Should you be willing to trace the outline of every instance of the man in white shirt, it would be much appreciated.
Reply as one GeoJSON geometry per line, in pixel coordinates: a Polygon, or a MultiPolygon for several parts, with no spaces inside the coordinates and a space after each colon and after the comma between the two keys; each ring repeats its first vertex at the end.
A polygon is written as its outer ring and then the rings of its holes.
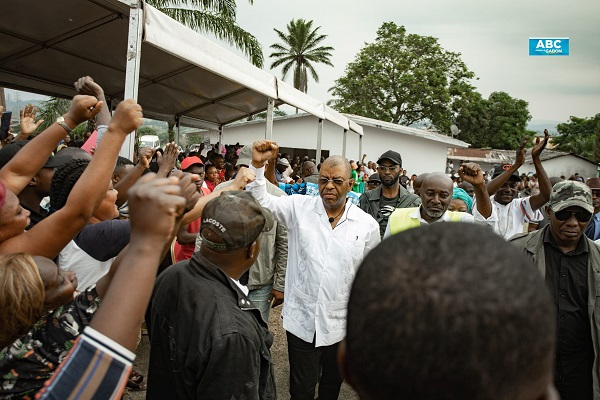
{"type": "Polygon", "coordinates": [[[482,171],[480,166],[475,163],[467,163],[460,167],[459,173],[463,180],[473,184],[476,195],[476,207],[473,207],[473,215],[463,212],[448,211],[452,199],[453,189],[453,182],[446,174],[439,172],[427,174],[422,184],[420,191],[421,206],[412,208],[398,208],[391,214],[384,234],[384,238],[409,229],[442,221],[447,222],[475,222],[492,226],[496,224],[497,218],[487,193],[482,171]]]}
{"type": "Polygon", "coordinates": [[[516,234],[524,233],[525,225],[529,223],[537,224],[544,218],[539,210],[546,204],[550,197],[552,186],[539,158],[548,141],[548,133],[546,129],[544,140],[537,140],[536,144],[532,149],[531,154],[538,178],[540,192],[536,195],[518,199],[518,185],[520,181],[518,169],[525,161],[527,138],[523,141],[517,151],[515,163],[504,170],[495,169],[492,175],[493,179],[487,185],[487,190],[491,197],[493,207],[498,217],[497,223],[494,227],[495,232],[507,240],[516,234]]]}
{"type": "Polygon", "coordinates": [[[317,382],[319,382],[319,400],[337,399],[343,379],[340,374],[336,362],[337,346],[345,336],[346,318],[346,306],[354,275],[364,256],[380,242],[379,226],[375,220],[355,205],[345,199],[353,184],[350,167],[347,160],[339,156],[330,156],[321,166],[318,182],[320,197],[300,196],[275,197],[267,193],[264,175],[264,163],[277,155],[278,147],[274,141],[258,141],[253,144],[252,164],[249,169],[256,173],[256,180],[248,185],[246,189],[251,192],[262,206],[271,210],[276,220],[288,228],[288,262],[286,275],[284,307],[282,312],[283,326],[287,333],[290,368],[290,392],[292,400],[313,400],[317,382]]]}

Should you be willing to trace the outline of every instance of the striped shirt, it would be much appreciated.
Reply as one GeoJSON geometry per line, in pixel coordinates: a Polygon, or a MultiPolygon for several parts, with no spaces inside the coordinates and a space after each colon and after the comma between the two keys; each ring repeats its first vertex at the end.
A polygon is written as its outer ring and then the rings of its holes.
{"type": "Polygon", "coordinates": [[[83,332],[78,338],[75,345],[66,359],[44,386],[36,395],[35,399],[69,400],[74,399],[119,399],[122,395],[135,358],[135,354],[92,328],[86,327],[83,332]]]}

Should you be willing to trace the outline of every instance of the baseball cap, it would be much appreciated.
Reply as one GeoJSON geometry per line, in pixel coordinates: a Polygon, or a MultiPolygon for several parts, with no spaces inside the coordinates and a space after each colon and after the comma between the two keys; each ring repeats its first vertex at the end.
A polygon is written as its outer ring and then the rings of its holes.
{"type": "Polygon", "coordinates": [[[196,156],[190,156],[192,157],[187,157],[182,160],[181,165],[182,170],[186,170],[187,169],[193,165],[198,164],[204,166],[204,164],[200,158],[196,156]]]}
{"type": "Polygon", "coordinates": [[[368,182],[381,182],[381,180],[378,173],[374,173],[369,176],[368,182]]]}
{"type": "Polygon", "coordinates": [[[392,150],[388,150],[381,155],[377,161],[378,165],[382,160],[387,159],[398,165],[402,166],[402,161],[401,157],[399,153],[392,150]]]}
{"type": "Polygon", "coordinates": [[[223,193],[218,197],[208,202],[205,206],[202,213],[202,223],[200,231],[203,244],[216,251],[229,251],[249,246],[261,233],[272,229],[274,222],[272,215],[269,210],[263,209],[249,191],[228,191],[223,193]],[[220,244],[208,239],[202,231],[209,229],[221,239],[220,244]]]}
{"type": "Polygon", "coordinates": [[[591,213],[593,213],[594,209],[592,202],[592,198],[591,189],[583,183],[575,181],[562,181],[555,184],[550,195],[549,204],[552,211],[557,212],[572,206],[577,206],[582,208],[591,213]]]}
{"type": "MultiPolygon", "coordinates": [[[[277,163],[278,164],[284,165],[289,167],[290,165],[289,161],[285,158],[281,158],[277,163]]],[[[238,161],[239,163],[239,160],[238,161]]]]}
{"type": "Polygon", "coordinates": [[[587,186],[591,188],[589,189],[596,190],[600,190],[600,178],[599,178],[593,177],[595,178],[589,178],[586,183],[587,186]]]}
{"type": "MultiPolygon", "coordinates": [[[[0,168],[4,167],[25,145],[30,142],[26,140],[20,140],[22,141],[13,142],[6,145],[0,149],[0,168]]],[[[63,165],[71,161],[73,158],[72,156],[65,154],[61,154],[57,153],[56,157],[51,155],[48,159],[43,168],[55,168],[63,165]]]]}
{"type": "Polygon", "coordinates": [[[245,165],[250,166],[252,161],[252,145],[245,145],[242,149],[240,153],[237,161],[237,165],[245,165]]]}
{"type": "MultiPolygon", "coordinates": [[[[491,174],[493,179],[497,177],[503,173],[507,170],[510,169],[511,165],[509,164],[505,164],[502,166],[498,166],[492,169],[491,174]]],[[[509,178],[509,179],[518,181],[522,180],[521,179],[517,169],[509,178]]]]}

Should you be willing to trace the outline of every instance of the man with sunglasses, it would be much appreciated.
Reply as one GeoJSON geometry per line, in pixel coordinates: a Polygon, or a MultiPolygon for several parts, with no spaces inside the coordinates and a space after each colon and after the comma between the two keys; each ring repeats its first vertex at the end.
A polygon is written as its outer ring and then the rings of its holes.
{"type": "Polygon", "coordinates": [[[400,154],[392,150],[388,150],[381,155],[377,162],[377,170],[381,185],[375,189],[363,193],[360,198],[360,208],[364,211],[369,214],[379,223],[380,229],[380,236],[383,237],[385,231],[388,223],[389,217],[396,208],[402,208],[417,207],[422,203],[418,195],[411,194],[404,186],[400,185],[399,178],[402,171],[402,160],[400,154]]]}
{"type": "Polygon", "coordinates": [[[583,234],[592,216],[593,210],[591,189],[582,183],[574,181],[561,181],[553,187],[546,210],[549,217],[549,225],[533,233],[516,235],[511,241],[529,257],[542,275],[552,296],[556,311],[557,335],[557,342],[555,368],[555,384],[562,399],[590,400],[600,398],[600,376],[599,363],[595,356],[600,349],[600,303],[596,300],[600,294],[600,248],[583,234]]]}
{"type": "Polygon", "coordinates": [[[288,228],[288,255],[285,282],[284,307],[282,311],[283,327],[286,331],[290,369],[290,394],[292,400],[314,400],[316,384],[319,383],[319,400],[333,400],[338,398],[343,379],[337,366],[337,346],[345,336],[346,320],[346,306],[353,278],[364,256],[380,242],[379,225],[372,217],[346,199],[353,185],[350,166],[347,160],[340,156],[331,156],[322,163],[319,173],[318,186],[319,197],[297,195],[277,197],[267,193],[263,166],[278,153],[278,146],[274,141],[254,141],[250,168],[256,175],[256,180],[245,187],[258,201],[261,205],[271,211],[276,221],[288,228]]]}
{"type": "Polygon", "coordinates": [[[518,185],[521,180],[517,170],[525,162],[526,146],[528,139],[523,140],[516,154],[515,164],[506,165],[502,168],[495,168],[492,177],[492,181],[487,184],[487,191],[491,197],[492,205],[497,215],[497,221],[494,227],[495,232],[507,240],[516,234],[523,232],[527,223],[536,224],[544,218],[539,210],[547,203],[552,187],[540,159],[540,155],[547,143],[549,138],[548,131],[545,129],[545,137],[540,142],[539,138],[531,151],[532,158],[538,178],[540,193],[529,197],[518,198],[518,185]]]}

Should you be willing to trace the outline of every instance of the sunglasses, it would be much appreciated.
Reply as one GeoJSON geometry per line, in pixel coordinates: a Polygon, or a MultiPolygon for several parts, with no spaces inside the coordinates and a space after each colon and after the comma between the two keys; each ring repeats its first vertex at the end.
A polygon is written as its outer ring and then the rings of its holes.
{"type": "Polygon", "coordinates": [[[329,182],[334,182],[332,183],[336,186],[341,186],[348,180],[346,180],[339,178],[330,179],[326,178],[318,178],[318,183],[323,186],[328,185],[329,182]]]}
{"type": "Polygon", "coordinates": [[[566,210],[562,210],[558,212],[553,213],[558,220],[563,221],[565,221],[571,218],[572,215],[574,215],[578,222],[587,222],[591,219],[592,215],[590,212],[584,211],[575,211],[577,212],[566,210]]]}

